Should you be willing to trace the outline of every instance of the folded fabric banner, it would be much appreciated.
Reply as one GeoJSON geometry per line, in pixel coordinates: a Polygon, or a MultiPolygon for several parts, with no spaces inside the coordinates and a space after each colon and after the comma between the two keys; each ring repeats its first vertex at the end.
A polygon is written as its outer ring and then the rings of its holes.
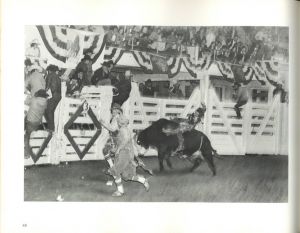
{"type": "Polygon", "coordinates": [[[227,63],[217,61],[213,62],[216,64],[219,70],[224,77],[227,78],[233,79],[234,77],[232,70],[231,65],[227,63]]]}
{"type": "Polygon", "coordinates": [[[197,64],[196,63],[196,62],[188,57],[171,57],[167,60],[168,70],[168,74],[169,78],[172,78],[176,76],[180,71],[181,70],[181,66],[184,65],[184,66],[191,76],[195,78],[197,77],[196,71],[201,71],[208,70],[211,66],[213,63],[213,61],[208,57],[204,58],[199,60],[197,64]]]}
{"type": "Polygon", "coordinates": [[[103,50],[105,46],[105,34],[98,34],[71,29],[58,26],[48,25],[38,25],[36,27],[39,33],[39,37],[42,42],[40,46],[46,48],[48,54],[43,54],[40,56],[46,56],[47,58],[49,53],[51,56],[51,63],[63,68],[74,68],[83,56],[83,52],[88,49],[94,53],[93,60],[93,64],[98,59],[103,50]]]}
{"type": "Polygon", "coordinates": [[[103,61],[112,60],[116,66],[124,54],[132,54],[134,58],[138,64],[143,70],[146,73],[152,73],[153,69],[152,63],[150,57],[150,56],[148,53],[139,51],[122,49],[123,48],[110,47],[106,47],[105,49],[103,61]]]}

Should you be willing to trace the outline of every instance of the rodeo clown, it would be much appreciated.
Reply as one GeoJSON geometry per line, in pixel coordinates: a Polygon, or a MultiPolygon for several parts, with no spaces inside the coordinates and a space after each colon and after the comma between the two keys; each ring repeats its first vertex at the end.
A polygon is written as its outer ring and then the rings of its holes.
{"type": "Polygon", "coordinates": [[[100,119],[100,123],[108,130],[111,132],[111,137],[106,145],[103,150],[103,153],[110,166],[107,173],[112,176],[117,187],[117,191],[111,195],[117,197],[124,195],[124,190],[122,182],[122,177],[125,181],[129,180],[138,182],[144,185],[147,192],[149,189],[149,185],[148,181],[144,176],[136,174],[136,167],[138,166],[135,160],[135,155],[133,145],[133,141],[131,132],[128,127],[129,121],[125,117],[121,108],[119,104],[114,104],[111,109],[112,114],[112,118],[111,123],[107,123],[100,119]],[[115,155],[114,163],[109,155],[109,151],[115,155]]]}

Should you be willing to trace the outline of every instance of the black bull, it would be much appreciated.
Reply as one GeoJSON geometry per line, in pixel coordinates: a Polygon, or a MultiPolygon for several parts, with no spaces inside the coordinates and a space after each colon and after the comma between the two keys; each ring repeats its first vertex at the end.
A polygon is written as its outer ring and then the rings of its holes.
{"type": "MultiPolygon", "coordinates": [[[[171,153],[177,149],[178,145],[178,139],[177,135],[170,135],[168,136],[164,133],[162,131],[163,128],[174,128],[178,127],[178,123],[165,119],[160,119],[157,121],[153,122],[151,126],[141,131],[138,135],[137,140],[137,144],[147,149],[151,146],[157,148],[159,164],[160,171],[163,171],[164,169],[163,161],[166,160],[168,166],[172,168],[170,157],[171,153]]],[[[196,152],[201,152],[202,157],[207,163],[214,176],[216,173],[216,169],[214,164],[213,157],[217,152],[212,148],[210,141],[206,135],[199,131],[192,129],[194,130],[188,131],[183,133],[184,141],[184,147],[183,154],[190,157],[196,152]]],[[[192,160],[193,164],[191,171],[195,170],[199,166],[202,161],[201,156],[199,156],[192,160]]]]}

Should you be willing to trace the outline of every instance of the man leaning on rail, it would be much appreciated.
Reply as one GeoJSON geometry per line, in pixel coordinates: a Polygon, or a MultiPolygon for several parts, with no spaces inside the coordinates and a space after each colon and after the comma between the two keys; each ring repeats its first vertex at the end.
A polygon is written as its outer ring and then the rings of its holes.
{"type": "Polygon", "coordinates": [[[29,109],[25,118],[25,134],[24,138],[25,150],[25,158],[29,158],[32,153],[31,148],[29,142],[31,133],[37,130],[40,125],[47,106],[47,99],[48,95],[46,92],[46,83],[43,74],[42,75],[43,69],[39,66],[35,64],[29,68],[29,75],[25,81],[25,93],[28,93],[30,90],[30,96],[26,99],[25,104],[29,105],[29,109]]]}

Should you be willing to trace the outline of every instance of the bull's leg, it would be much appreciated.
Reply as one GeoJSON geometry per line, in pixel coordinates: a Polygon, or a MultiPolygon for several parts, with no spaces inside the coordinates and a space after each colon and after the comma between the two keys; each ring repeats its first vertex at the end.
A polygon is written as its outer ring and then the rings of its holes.
{"type": "Polygon", "coordinates": [[[164,171],[164,167],[163,162],[164,158],[162,153],[158,152],[159,167],[159,171],[162,172],[164,171]]]}
{"type": "Polygon", "coordinates": [[[170,158],[170,155],[168,155],[166,159],[167,164],[170,169],[174,169],[173,168],[170,158]]]}
{"type": "Polygon", "coordinates": [[[190,170],[190,172],[192,172],[197,168],[199,167],[202,162],[202,159],[200,158],[198,158],[194,160],[194,162],[193,166],[190,170]]]}
{"type": "Polygon", "coordinates": [[[216,169],[214,164],[212,152],[208,153],[203,153],[203,156],[209,167],[213,174],[214,177],[216,174],[216,169]]]}

